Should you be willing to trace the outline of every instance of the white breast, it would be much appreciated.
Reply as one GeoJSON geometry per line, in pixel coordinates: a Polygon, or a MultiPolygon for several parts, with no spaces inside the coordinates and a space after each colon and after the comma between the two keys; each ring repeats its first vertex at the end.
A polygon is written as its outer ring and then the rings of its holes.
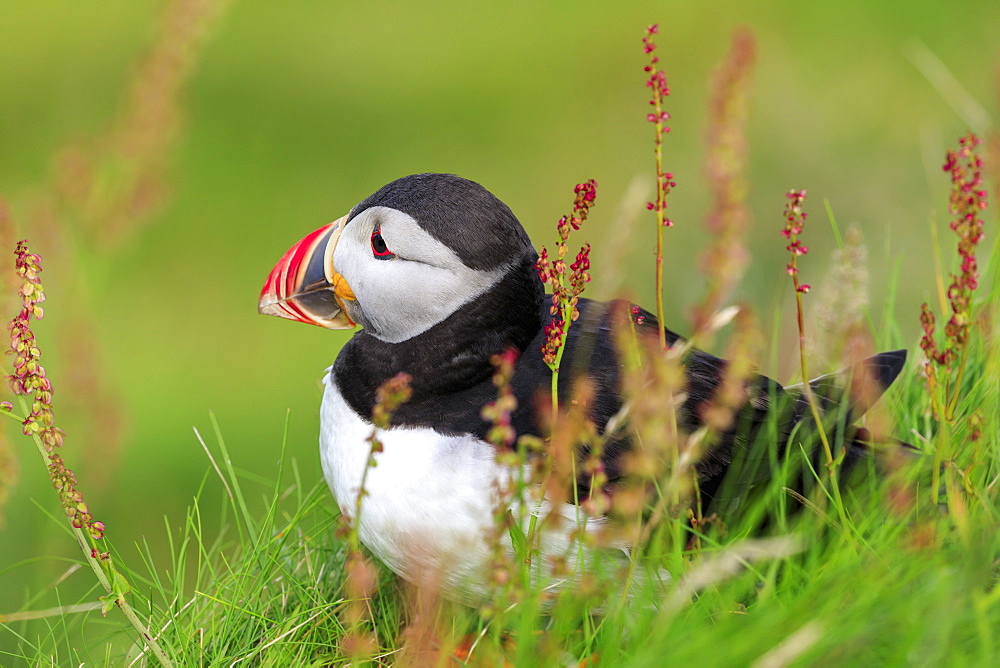
{"type": "MultiPolygon", "coordinates": [[[[481,600],[486,593],[485,576],[491,552],[485,538],[493,525],[494,489],[510,480],[511,472],[496,462],[492,446],[471,435],[446,436],[427,428],[397,428],[376,431],[384,450],[376,455],[376,465],[368,471],[359,527],[360,540],[395,572],[410,581],[435,585],[449,598],[467,601],[481,600]]],[[[348,405],[328,373],[321,411],[320,449],[324,475],[344,515],[353,519],[359,490],[370,450],[371,423],[360,418],[348,405]]],[[[564,503],[562,525],[546,533],[541,546],[542,553],[561,554],[572,546],[568,536],[574,527],[575,507],[564,503]]],[[[590,519],[587,530],[596,529],[603,521],[590,519]]],[[[532,509],[533,514],[544,514],[547,504],[532,509]]],[[[506,549],[511,549],[509,535],[503,534],[506,549]]]]}

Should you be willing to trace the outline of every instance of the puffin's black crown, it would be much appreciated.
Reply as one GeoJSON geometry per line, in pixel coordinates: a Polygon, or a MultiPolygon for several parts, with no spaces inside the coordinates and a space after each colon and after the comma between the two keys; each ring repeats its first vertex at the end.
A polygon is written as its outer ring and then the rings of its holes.
{"type": "Polygon", "coordinates": [[[503,265],[513,265],[526,256],[534,259],[536,255],[528,235],[509,207],[478,183],[450,174],[426,173],[403,177],[384,186],[356,206],[351,213],[351,218],[373,206],[384,206],[398,210],[411,216],[433,237],[455,251],[465,265],[475,270],[491,270],[503,265]]]}

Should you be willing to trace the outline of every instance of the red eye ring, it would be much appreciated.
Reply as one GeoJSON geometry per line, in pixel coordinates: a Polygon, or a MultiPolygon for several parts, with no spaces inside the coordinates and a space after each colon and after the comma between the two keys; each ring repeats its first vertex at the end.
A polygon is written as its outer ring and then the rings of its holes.
{"type": "Polygon", "coordinates": [[[388,248],[380,232],[380,226],[376,226],[373,231],[371,237],[371,246],[374,257],[378,259],[390,260],[396,257],[388,248]]]}

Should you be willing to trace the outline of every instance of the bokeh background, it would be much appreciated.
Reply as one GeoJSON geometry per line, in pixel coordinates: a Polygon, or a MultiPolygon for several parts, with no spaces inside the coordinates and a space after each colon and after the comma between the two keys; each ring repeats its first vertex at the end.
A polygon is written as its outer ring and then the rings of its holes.
{"type": "MultiPolygon", "coordinates": [[[[137,564],[142,542],[165,564],[168,529],[182,524],[187,505],[203,484],[221,506],[221,490],[191,427],[214,443],[209,415],[213,411],[252,499],[270,495],[288,413],[288,450],[309,485],[321,477],[316,450],[319,377],[349,336],[256,315],[257,292],[272,265],[291,244],[398,176],[421,171],[450,171],[481,182],[511,206],[538,245],[552,243],[555,220],[571,206],[573,184],[591,177],[599,182],[598,205],[582,234],[595,244],[595,290],[616,284],[639,303],[653,304],[653,224],[643,206],[638,230],[620,227],[619,205],[631,183],[651,183],[653,153],[640,41],[646,24],[660,22],[659,52],[672,88],[665,162],[679,183],[669,200],[667,270],[669,325],[684,333],[689,306],[705,292],[697,267],[708,195],[702,165],[709,76],[740,25],[753,31],[759,48],[749,128],[753,259],[737,297],[756,309],[769,340],[782,341],[780,315],[790,297],[780,215],[788,188],[809,189],[804,281],[818,283],[837,244],[822,205],[828,199],[841,227],[859,225],[868,244],[873,319],[887,307],[899,321],[898,340],[915,347],[920,302],[935,296],[931,220],[943,228],[949,183],[940,169],[945,150],[969,129],[987,132],[998,110],[1000,3],[988,0],[961,3],[845,0],[836,3],[700,1],[696,2],[322,2],[315,0],[32,2],[1,0],[0,10],[0,194],[9,204],[2,239],[26,237],[45,263],[46,317],[35,328],[55,391],[56,420],[67,432],[65,454],[96,514],[127,561],[137,564]],[[602,266],[602,251],[617,236],[626,243],[623,263],[602,266]]],[[[54,604],[50,590],[76,549],[65,533],[35,448],[8,425],[0,476],[0,613],[54,604]]],[[[784,380],[792,373],[778,346],[761,367],[784,380]]],[[[85,590],[93,579],[81,570],[60,586],[85,590]]]]}

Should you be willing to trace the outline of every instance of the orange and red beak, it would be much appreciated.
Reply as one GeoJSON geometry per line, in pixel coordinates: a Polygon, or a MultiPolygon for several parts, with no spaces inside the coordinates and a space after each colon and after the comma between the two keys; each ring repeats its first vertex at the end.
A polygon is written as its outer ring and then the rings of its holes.
{"type": "Polygon", "coordinates": [[[356,326],[345,311],[344,300],[353,301],[355,296],[344,278],[334,269],[333,258],[334,250],[347,219],[345,216],[314,231],[292,246],[282,257],[271,271],[260,293],[259,312],[333,329],[347,329],[356,326]]]}

